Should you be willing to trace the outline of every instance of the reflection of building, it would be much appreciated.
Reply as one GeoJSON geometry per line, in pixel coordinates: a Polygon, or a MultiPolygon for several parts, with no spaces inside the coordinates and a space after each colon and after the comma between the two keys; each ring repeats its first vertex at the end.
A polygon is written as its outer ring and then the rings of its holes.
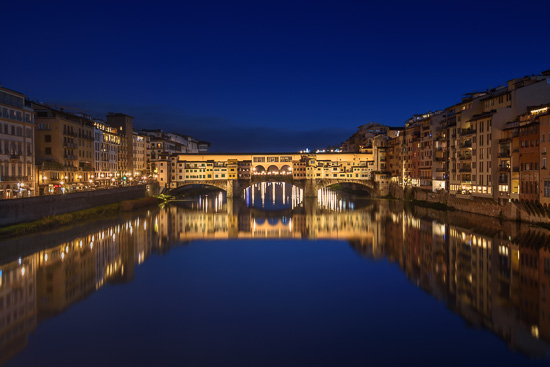
{"type": "Polygon", "coordinates": [[[509,240],[508,236],[499,236],[499,230],[488,226],[476,233],[472,231],[473,221],[459,219],[455,224],[442,224],[436,221],[423,219],[407,214],[402,217],[392,214],[386,221],[386,245],[387,257],[397,262],[411,280],[437,298],[446,300],[448,307],[456,311],[471,324],[489,329],[507,341],[511,347],[532,356],[542,357],[550,354],[550,337],[548,317],[550,306],[546,301],[550,269],[550,255],[547,249],[534,249],[542,243],[549,243],[550,237],[527,233],[516,238],[517,243],[509,240]]]}
{"type": "MultiPolygon", "coordinates": [[[[447,213],[448,223],[437,221],[438,213],[427,209],[404,210],[397,201],[354,202],[323,193],[316,202],[306,202],[292,209],[270,212],[238,205],[227,205],[222,194],[201,196],[199,200],[170,205],[161,210],[93,228],[87,232],[69,236],[61,243],[51,247],[51,237],[36,245],[41,250],[32,255],[0,265],[0,359],[4,361],[25,346],[27,336],[36,326],[37,315],[42,319],[64,310],[108,283],[126,282],[133,279],[134,267],[144,262],[152,253],[163,254],[173,247],[198,239],[261,239],[272,238],[345,240],[360,255],[369,259],[386,258],[400,267],[411,282],[443,302],[472,325],[489,329],[508,343],[510,347],[532,356],[542,356],[549,351],[550,331],[548,296],[550,284],[550,251],[539,244],[550,242],[547,231],[530,229],[523,232],[500,225],[478,224],[472,216],[459,213],[447,213]]],[[[16,248],[29,248],[21,239],[16,248]]],[[[27,241],[41,241],[38,235],[27,241]]]]}
{"type": "Polygon", "coordinates": [[[94,258],[93,251],[87,246],[83,246],[89,242],[89,237],[84,237],[63,244],[63,245],[41,252],[39,256],[39,266],[37,272],[37,296],[39,300],[38,310],[41,319],[65,310],[68,306],[90,294],[95,289],[94,274],[94,258]],[[83,243],[82,249],[79,243],[83,243]]]}
{"type": "Polygon", "coordinates": [[[38,255],[34,254],[23,259],[17,260],[0,266],[0,364],[2,364],[19,352],[24,349],[27,343],[27,335],[35,329],[37,321],[37,304],[36,289],[37,285],[36,278],[37,256],[38,255]]]}

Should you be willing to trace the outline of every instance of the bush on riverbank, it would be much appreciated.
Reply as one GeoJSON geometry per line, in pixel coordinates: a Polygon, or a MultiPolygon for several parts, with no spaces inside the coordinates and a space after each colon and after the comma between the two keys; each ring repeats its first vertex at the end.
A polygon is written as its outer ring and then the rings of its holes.
{"type": "Polygon", "coordinates": [[[22,223],[5,227],[0,229],[0,238],[4,238],[14,236],[33,233],[35,232],[57,228],[70,225],[87,220],[113,216],[122,212],[127,212],[153,205],[158,204],[158,199],[150,197],[148,197],[111,204],[60,215],[46,217],[36,221],[27,223],[22,223]]]}

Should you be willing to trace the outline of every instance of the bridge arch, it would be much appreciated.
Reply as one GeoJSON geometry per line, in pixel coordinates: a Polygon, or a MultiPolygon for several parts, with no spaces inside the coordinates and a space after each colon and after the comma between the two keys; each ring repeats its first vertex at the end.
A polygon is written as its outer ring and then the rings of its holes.
{"type": "Polygon", "coordinates": [[[215,181],[210,181],[206,183],[200,182],[189,181],[187,182],[178,183],[178,187],[173,188],[169,191],[170,195],[176,196],[184,193],[188,189],[192,186],[200,186],[214,188],[227,192],[227,183],[224,181],[217,182],[215,181]]]}
{"type": "Polygon", "coordinates": [[[267,170],[267,174],[278,174],[279,172],[279,168],[275,165],[270,165],[267,170]]]}
{"type": "Polygon", "coordinates": [[[277,218],[268,218],[267,221],[270,226],[274,226],[278,224],[279,223],[279,219],[277,218]]]}
{"type": "Polygon", "coordinates": [[[255,165],[257,166],[253,167],[253,172],[252,174],[260,175],[262,174],[266,174],[266,170],[264,166],[262,165],[255,165]]]}
{"type": "Polygon", "coordinates": [[[342,178],[344,179],[336,179],[318,180],[316,187],[317,190],[325,188],[329,188],[337,184],[354,184],[359,185],[367,189],[367,190],[371,196],[375,195],[377,191],[377,186],[375,182],[370,180],[360,180],[348,179],[342,178]]]}

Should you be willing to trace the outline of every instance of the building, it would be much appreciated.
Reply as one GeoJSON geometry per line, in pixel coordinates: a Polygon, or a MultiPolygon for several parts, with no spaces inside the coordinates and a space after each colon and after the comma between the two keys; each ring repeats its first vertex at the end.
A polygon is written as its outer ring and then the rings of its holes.
{"type": "Polygon", "coordinates": [[[148,176],[149,173],[147,165],[147,147],[149,144],[149,137],[145,135],[140,134],[134,131],[132,135],[133,139],[133,150],[132,154],[133,160],[133,170],[132,175],[136,178],[146,176],[148,176]]]}
{"type": "Polygon", "coordinates": [[[547,104],[531,110],[530,113],[538,116],[540,137],[540,157],[539,168],[540,166],[539,177],[540,203],[547,207],[550,205],[550,170],[549,163],[547,156],[550,152],[550,104],[547,104]]]}
{"type": "Polygon", "coordinates": [[[535,201],[539,200],[539,165],[541,156],[540,151],[540,128],[538,119],[532,117],[536,116],[528,113],[520,116],[519,137],[520,144],[519,151],[520,177],[520,187],[519,196],[520,200],[531,201],[535,201]]]}
{"type": "Polygon", "coordinates": [[[133,117],[122,113],[108,113],[106,117],[107,123],[112,127],[116,128],[118,132],[117,133],[120,137],[121,142],[118,148],[117,157],[118,161],[117,166],[118,166],[117,170],[120,176],[128,176],[133,175],[134,170],[133,166],[134,162],[133,153],[133,117]]]}
{"type": "Polygon", "coordinates": [[[36,179],[35,171],[34,136],[34,113],[31,105],[23,94],[0,86],[0,199],[23,197],[36,195],[35,185],[36,179]]]}
{"type": "Polygon", "coordinates": [[[104,121],[97,119],[94,122],[94,141],[95,173],[94,184],[103,187],[114,185],[122,178],[119,169],[119,161],[118,156],[119,148],[123,141],[118,133],[118,129],[109,125],[104,121]]]}
{"type": "Polygon", "coordinates": [[[94,133],[93,122],[89,116],[69,113],[59,109],[37,103],[32,103],[36,116],[36,136],[35,143],[39,193],[43,195],[62,193],[89,188],[94,175],[93,169],[94,161],[94,133]]]}

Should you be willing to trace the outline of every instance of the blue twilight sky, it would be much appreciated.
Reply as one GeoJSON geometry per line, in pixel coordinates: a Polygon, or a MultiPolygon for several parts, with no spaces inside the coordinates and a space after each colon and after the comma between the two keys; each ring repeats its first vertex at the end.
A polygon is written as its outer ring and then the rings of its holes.
{"type": "Polygon", "coordinates": [[[134,115],[136,128],[158,128],[187,134],[212,142],[212,151],[284,151],[323,147],[343,141],[361,124],[372,121],[399,127],[412,114],[439,109],[458,102],[462,94],[499,85],[510,79],[550,69],[550,1],[243,1],[110,1],[12,1],[3,3],[0,12],[3,35],[0,39],[0,82],[5,87],[20,91],[37,100],[98,116],[114,111],[134,115]]]}

